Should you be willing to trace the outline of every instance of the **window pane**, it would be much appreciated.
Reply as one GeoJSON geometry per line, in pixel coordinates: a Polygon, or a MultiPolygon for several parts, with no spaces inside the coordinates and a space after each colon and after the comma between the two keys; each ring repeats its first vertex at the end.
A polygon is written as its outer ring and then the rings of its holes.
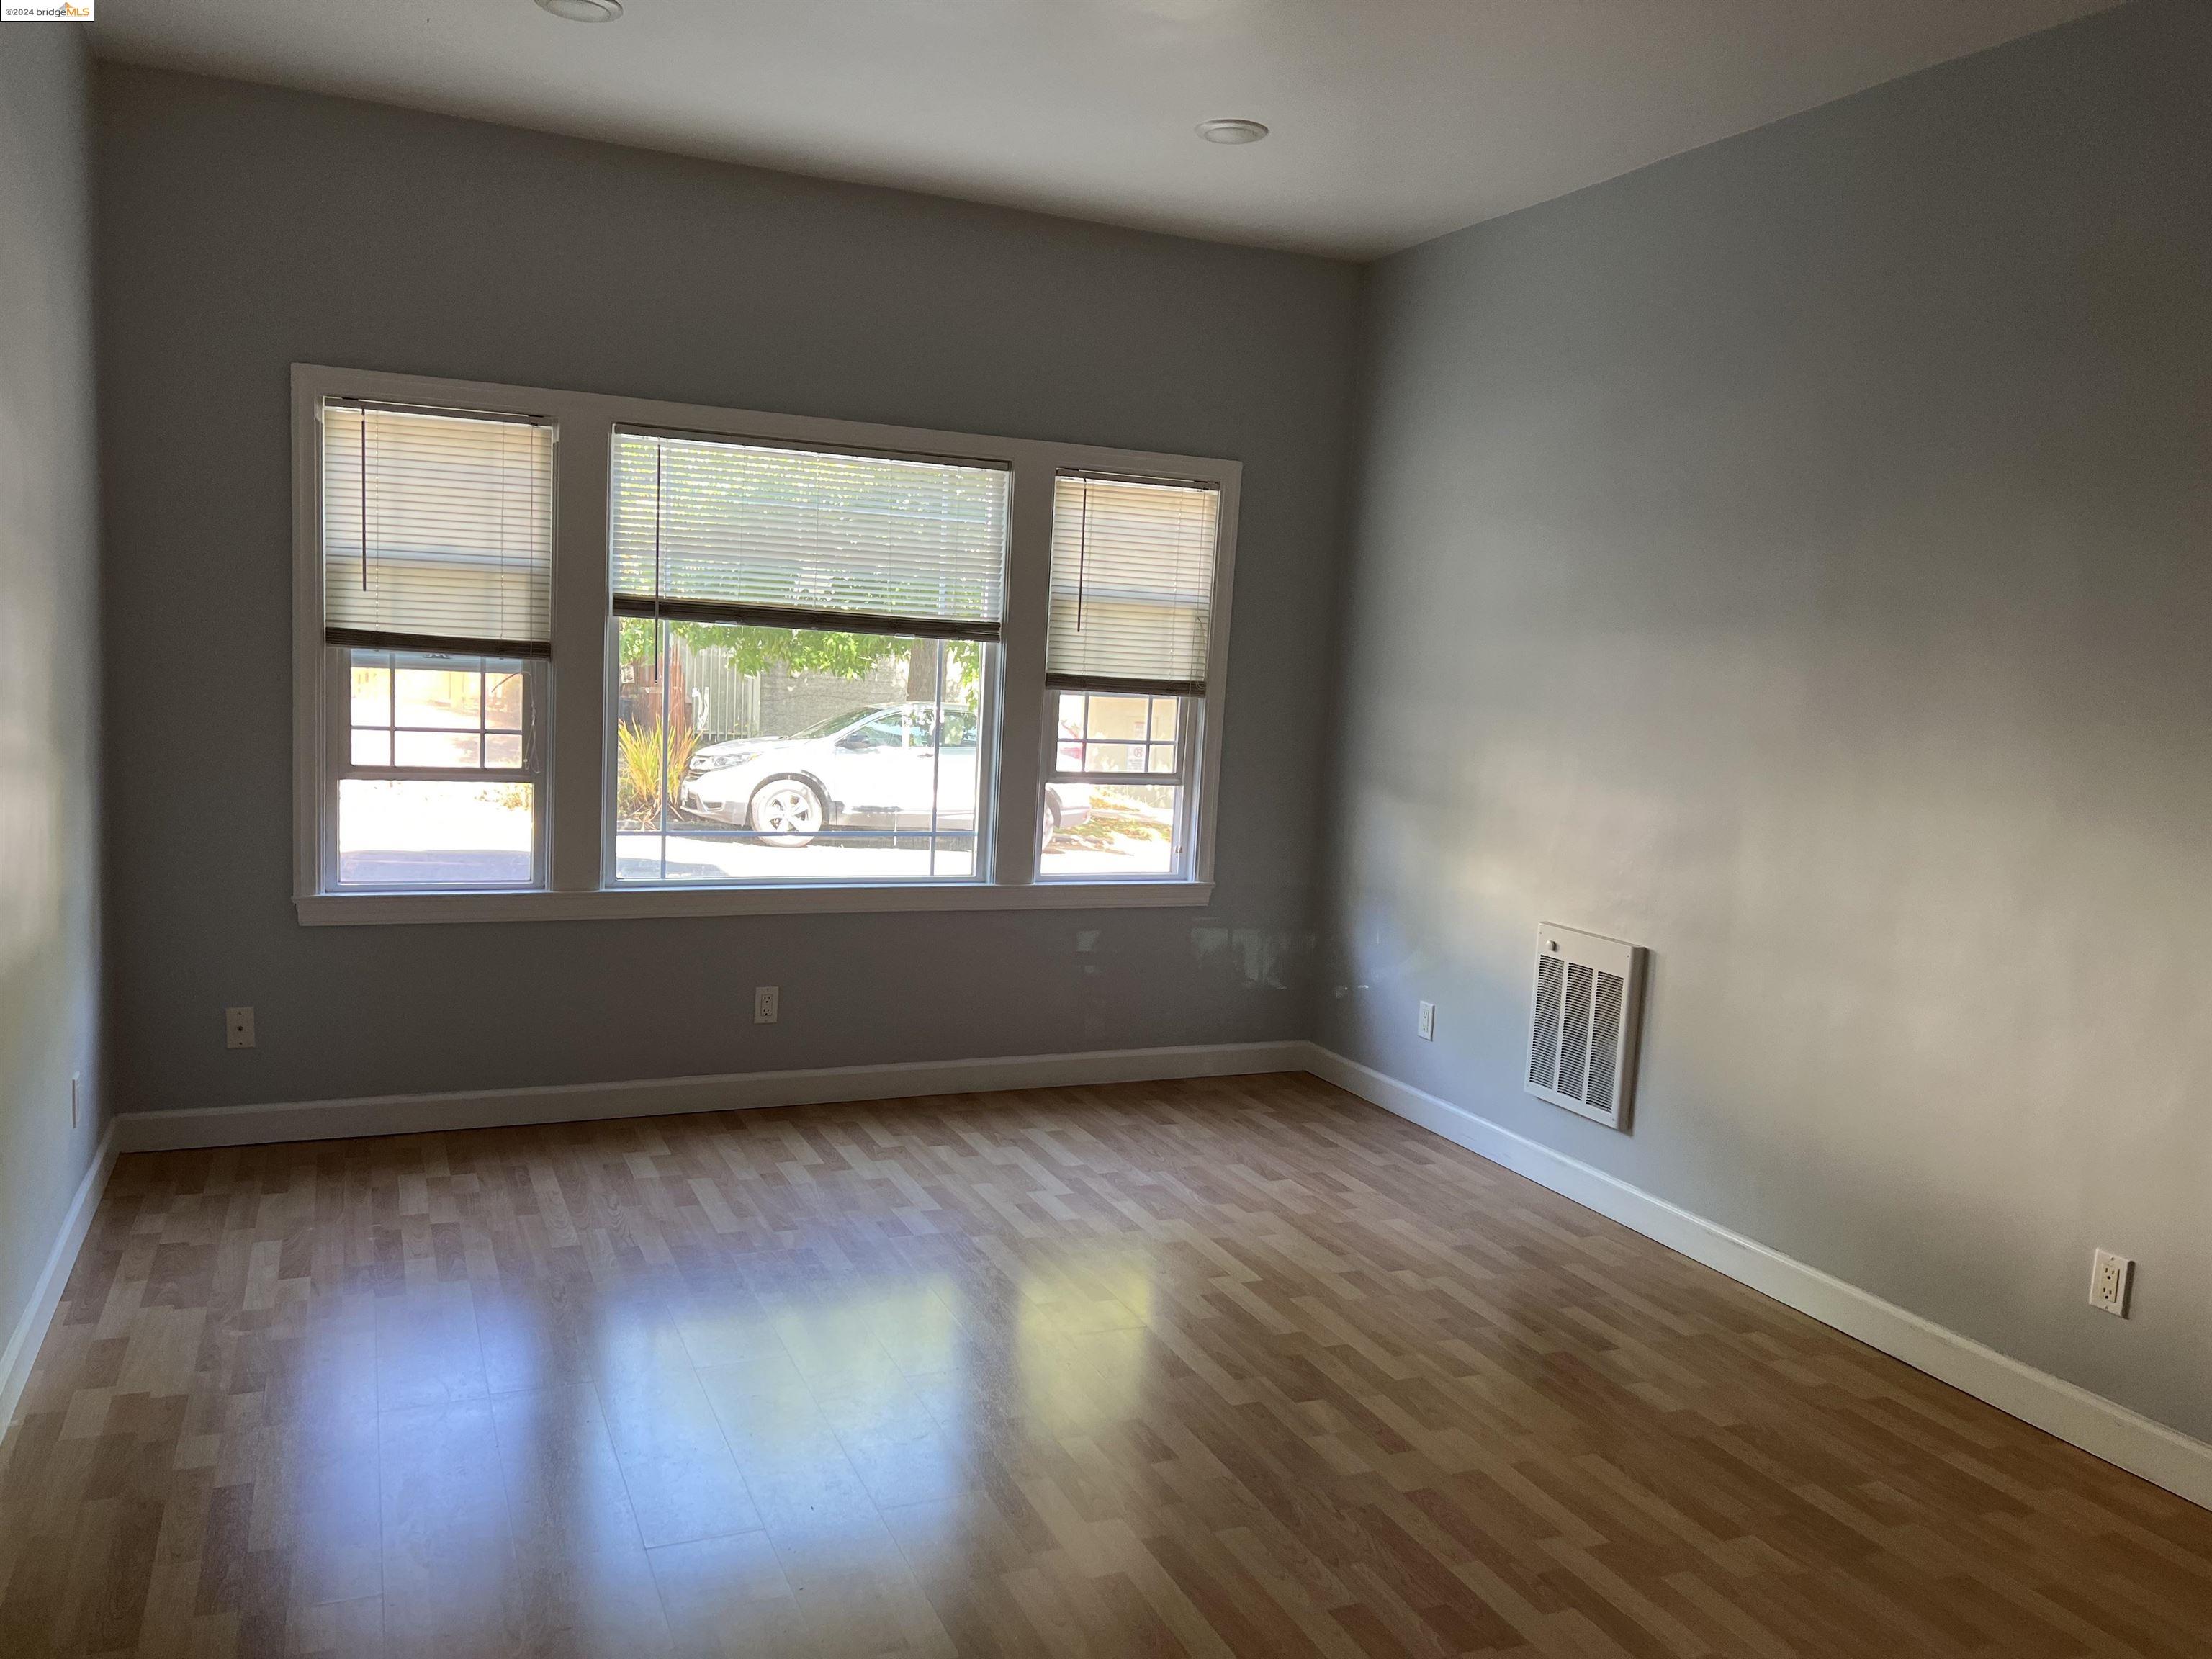
{"type": "Polygon", "coordinates": [[[614,783],[618,879],[626,882],[911,880],[974,876],[980,802],[988,797],[981,774],[981,697],[987,647],[974,642],[624,618],[620,631],[621,686],[614,783]]]}
{"type": "Polygon", "coordinates": [[[422,727],[478,727],[482,719],[482,674],[472,668],[466,670],[402,667],[397,671],[396,726],[422,727]]]}
{"type": "Polygon", "coordinates": [[[401,731],[394,733],[394,763],[401,767],[466,768],[473,770],[480,765],[480,738],[475,732],[459,732],[401,731]]]}
{"type": "Polygon", "coordinates": [[[1126,744],[1091,743],[1085,746],[1083,770],[1093,772],[1142,772],[1147,769],[1146,749],[1141,744],[1126,744]]]}
{"type": "Polygon", "coordinates": [[[530,767],[525,733],[533,670],[514,660],[355,651],[350,653],[352,735],[349,756],[353,765],[448,769],[520,771],[530,767]]]}
{"type": "Polygon", "coordinates": [[[1041,873],[1046,878],[1093,879],[1114,877],[1164,877],[1176,874],[1179,866],[1175,832],[1180,816],[1180,785],[1087,785],[1055,781],[1047,785],[1047,837],[1041,860],[1041,873]]]}
{"type": "Polygon", "coordinates": [[[338,882],[347,885],[383,887],[438,885],[469,887],[526,884],[532,879],[535,791],[532,784],[470,781],[430,781],[343,779],[338,784],[338,882]]]}
{"type": "Polygon", "coordinates": [[[1142,742],[1146,738],[1150,700],[1145,697],[1091,695],[1088,698],[1086,736],[1094,740],[1103,738],[1142,742]]]}
{"type": "Polygon", "coordinates": [[[1145,774],[1157,775],[1176,774],[1178,759],[1176,743],[1182,699],[1103,693],[1060,693],[1057,700],[1058,738],[1054,765],[1054,775],[1145,774]],[[1089,741],[1075,740],[1086,733],[1089,741]]]}
{"type": "Polygon", "coordinates": [[[484,724],[489,728],[518,732],[522,728],[526,684],[526,676],[519,672],[488,672],[484,684],[484,724]]]}
{"type": "Polygon", "coordinates": [[[350,671],[352,723],[357,726],[386,726],[391,721],[390,694],[391,677],[388,658],[356,652],[353,656],[350,671]]]}

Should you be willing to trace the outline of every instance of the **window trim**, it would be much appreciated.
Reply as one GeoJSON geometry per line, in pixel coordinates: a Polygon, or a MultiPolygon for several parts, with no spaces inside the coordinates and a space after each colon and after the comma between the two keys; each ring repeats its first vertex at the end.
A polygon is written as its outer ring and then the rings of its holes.
{"type": "Polygon", "coordinates": [[[300,921],[313,925],[839,912],[1193,906],[1211,902],[1242,464],[1233,460],[297,363],[291,370],[294,520],[294,898],[300,921]],[[1012,474],[1003,629],[993,721],[994,773],[988,811],[988,880],[613,887],[607,713],[617,695],[611,584],[611,445],[617,427],[647,427],[702,436],[1003,465],[1012,474]],[[331,397],[511,413],[550,422],[556,431],[552,652],[541,709],[541,888],[329,891],[324,885],[325,788],[330,726],[323,619],[319,406],[331,397]],[[1040,881],[1040,806],[1048,767],[1045,663],[1054,481],[1070,470],[1213,484],[1221,494],[1206,690],[1192,696],[1202,723],[1195,772],[1186,786],[1196,826],[1183,876],[1040,881]]]}

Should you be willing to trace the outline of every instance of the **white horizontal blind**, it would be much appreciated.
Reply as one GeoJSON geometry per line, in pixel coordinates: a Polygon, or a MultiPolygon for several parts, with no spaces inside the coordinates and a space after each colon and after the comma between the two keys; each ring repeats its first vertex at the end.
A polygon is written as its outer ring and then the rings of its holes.
{"type": "Polygon", "coordinates": [[[618,613],[778,626],[996,640],[1002,618],[1009,473],[990,466],[793,448],[694,437],[620,430],[614,440],[614,607],[618,613]]]}
{"type": "Polygon", "coordinates": [[[1220,495],[1214,486],[1065,474],[1055,480],[1047,684],[1060,688],[1144,690],[1201,695],[1206,686],[1220,495]]]}
{"type": "Polygon", "coordinates": [[[322,404],[322,533],[326,637],[335,642],[390,648],[454,650],[507,655],[545,655],[550,649],[553,434],[549,426],[519,417],[412,410],[330,400],[322,404]]]}

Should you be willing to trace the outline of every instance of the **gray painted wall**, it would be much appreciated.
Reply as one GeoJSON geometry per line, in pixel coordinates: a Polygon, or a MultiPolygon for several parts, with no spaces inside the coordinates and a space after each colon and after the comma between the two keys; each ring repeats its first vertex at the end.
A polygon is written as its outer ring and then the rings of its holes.
{"type": "Polygon", "coordinates": [[[110,450],[107,678],[116,1099],[127,1109],[1291,1036],[1302,1030],[1334,574],[1340,532],[1358,275],[1350,266],[825,183],[221,81],[105,65],[100,70],[103,419],[110,450]],[[1231,457],[1246,464],[1215,905],[1209,912],[811,917],[302,930],[290,907],[288,367],[297,360],[1231,457]],[[258,1007],[259,1047],[226,1051],[220,1011],[233,1002],[258,1007]],[[751,1024],[750,988],[782,987],[781,1024],[751,1024]]]}
{"type": "Polygon", "coordinates": [[[0,45],[0,1346],[21,1318],[94,1152],[100,1129],[98,833],[98,538],[93,319],[89,67],[79,28],[11,24],[0,45]],[[80,1122],[70,1125],[71,1073],[82,1073],[80,1122]]]}
{"type": "Polygon", "coordinates": [[[2147,3],[1959,62],[1394,257],[1370,276],[1364,445],[1349,569],[1346,690],[1320,1036],[1342,1051],[2010,1353],[2203,1437],[2212,1429],[2212,7],[2147,3]],[[1626,1138],[1535,1102],[1519,1089],[1534,926],[1541,918],[1645,943],[1654,952],[1641,1102],[1626,1138]],[[2084,1304],[2093,1245],[2139,1257],[2134,1318],[2120,1322],[2084,1304]],[[1434,1044],[1413,1037],[1416,998],[1440,1005],[1434,1044]]]}

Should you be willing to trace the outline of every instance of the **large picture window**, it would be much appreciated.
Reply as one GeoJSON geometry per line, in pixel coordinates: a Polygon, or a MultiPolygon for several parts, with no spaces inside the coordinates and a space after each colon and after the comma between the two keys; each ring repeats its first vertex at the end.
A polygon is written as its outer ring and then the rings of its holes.
{"type": "Polygon", "coordinates": [[[1004,469],[621,431],[614,441],[614,596],[621,669],[611,783],[617,830],[615,879],[647,882],[979,880],[982,803],[990,797],[986,736],[1003,607],[1009,473],[1004,469]]]}
{"type": "Polygon", "coordinates": [[[297,904],[303,921],[331,923],[824,909],[1121,906],[1206,902],[1220,741],[1220,673],[1238,470],[1233,463],[301,365],[294,372],[297,562],[297,904]]]}
{"type": "Polygon", "coordinates": [[[978,878],[981,806],[988,799],[983,710],[988,643],[971,641],[622,617],[614,792],[618,881],[898,880],[978,878]]]}

